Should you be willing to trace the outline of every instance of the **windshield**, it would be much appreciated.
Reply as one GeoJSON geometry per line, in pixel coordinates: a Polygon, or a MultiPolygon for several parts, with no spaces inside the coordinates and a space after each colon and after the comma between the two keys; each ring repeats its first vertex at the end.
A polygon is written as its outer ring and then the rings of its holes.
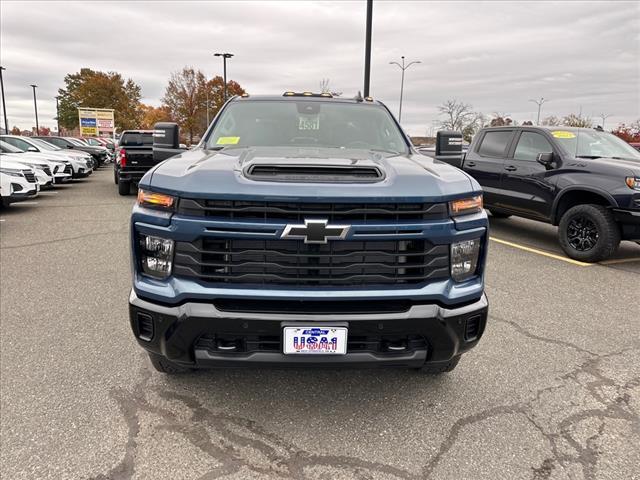
{"type": "Polygon", "coordinates": [[[302,146],[380,150],[396,153],[407,153],[407,146],[399,129],[386,109],[377,105],[371,105],[309,101],[252,101],[232,103],[224,110],[207,139],[207,148],[221,148],[227,146],[265,146],[269,147],[302,146]]]}
{"type": "Polygon", "coordinates": [[[23,150],[20,149],[4,141],[0,140],[0,150],[4,153],[23,153],[23,150]]]}
{"type": "Polygon", "coordinates": [[[570,155],[581,158],[598,158],[602,157],[626,159],[631,160],[640,161],[640,152],[637,151],[626,142],[612,134],[604,132],[584,130],[565,131],[561,130],[556,130],[550,132],[561,145],[570,155]]]}
{"type": "Polygon", "coordinates": [[[72,138],[65,138],[67,141],[76,146],[85,146],[87,145],[83,143],[76,139],[72,138]]]}
{"type": "Polygon", "coordinates": [[[56,151],[61,150],[61,148],[42,140],[34,138],[32,138],[28,140],[34,143],[33,144],[39,147],[40,148],[51,151],[56,151]]]}

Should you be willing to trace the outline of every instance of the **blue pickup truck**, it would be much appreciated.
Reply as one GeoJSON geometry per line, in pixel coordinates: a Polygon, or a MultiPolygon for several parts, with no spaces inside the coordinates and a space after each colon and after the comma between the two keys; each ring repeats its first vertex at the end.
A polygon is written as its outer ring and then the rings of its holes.
{"type": "Polygon", "coordinates": [[[156,159],[171,158],[156,165],[141,180],[131,219],[133,286],[130,296],[130,323],[137,341],[148,352],[152,365],[161,372],[177,373],[205,367],[279,366],[319,366],[342,367],[388,366],[414,368],[432,374],[453,371],[463,353],[476,345],[484,332],[488,308],[484,285],[489,223],[482,204],[482,189],[471,176],[449,165],[419,154],[385,105],[370,98],[334,98],[329,94],[287,92],[281,96],[235,96],[224,105],[195,149],[179,152],[177,125],[156,124],[153,149],[156,159]]]}

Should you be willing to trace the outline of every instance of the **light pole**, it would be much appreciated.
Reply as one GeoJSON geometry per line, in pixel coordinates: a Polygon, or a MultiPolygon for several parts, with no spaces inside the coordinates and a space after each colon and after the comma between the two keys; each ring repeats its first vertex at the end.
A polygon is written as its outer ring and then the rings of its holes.
{"type": "Polygon", "coordinates": [[[34,108],[35,113],[36,131],[36,135],[40,135],[39,134],[38,111],[37,110],[36,90],[37,86],[36,84],[32,84],[29,86],[31,86],[33,90],[34,108]]]}
{"type": "Polygon", "coordinates": [[[56,104],[56,111],[57,131],[57,135],[61,135],[60,129],[59,114],[59,96],[55,96],[56,104]]]}
{"type": "Polygon", "coordinates": [[[545,100],[542,96],[539,100],[531,99],[529,101],[537,104],[538,108],[537,116],[537,120],[536,125],[539,125],[540,123],[540,118],[541,108],[544,103],[549,100],[545,100]]]}
{"type": "Polygon", "coordinates": [[[4,91],[4,86],[3,82],[2,71],[7,69],[4,67],[0,66],[0,86],[2,103],[3,107],[3,111],[5,130],[5,134],[9,134],[8,127],[8,123],[6,111],[6,105],[4,91]]]}
{"type": "Polygon", "coordinates": [[[372,18],[373,0],[367,0],[366,25],[365,50],[365,60],[364,83],[364,96],[366,97],[370,96],[370,76],[371,54],[371,46],[372,24],[372,18]]]}
{"type": "Polygon", "coordinates": [[[207,124],[206,128],[208,128],[210,120],[209,113],[209,96],[208,87],[207,85],[206,96],[206,114],[207,124]]]}
{"type": "Polygon", "coordinates": [[[605,128],[605,123],[606,119],[613,115],[609,114],[606,114],[602,113],[600,114],[600,118],[602,118],[602,124],[601,126],[604,131],[605,128]]]}
{"type": "Polygon", "coordinates": [[[228,100],[227,99],[227,86],[226,65],[226,60],[234,56],[234,54],[228,53],[214,53],[214,56],[222,57],[223,61],[223,70],[224,92],[224,101],[228,100]]]}
{"type": "Polygon", "coordinates": [[[394,64],[398,66],[402,71],[401,81],[400,100],[399,111],[398,122],[401,122],[402,107],[403,99],[403,90],[405,71],[407,69],[414,64],[421,63],[421,61],[413,61],[405,65],[405,57],[401,56],[402,64],[395,62],[390,62],[390,64],[394,64]]]}

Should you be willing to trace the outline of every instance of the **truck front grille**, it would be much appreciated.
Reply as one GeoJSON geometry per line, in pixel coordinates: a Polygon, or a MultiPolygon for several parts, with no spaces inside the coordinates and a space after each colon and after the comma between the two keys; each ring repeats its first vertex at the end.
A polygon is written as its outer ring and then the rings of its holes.
{"type": "Polygon", "coordinates": [[[448,208],[446,203],[302,203],[251,201],[235,201],[192,199],[179,199],[178,212],[183,215],[218,218],[223,219],[237,219],[267,222],[275,221],[299,222],[311,218],[322,218],[331,221],[376,221],[405,222],[448,218],[448,208]]]}
{"type": "Polygon", "coordinates": [[[316,286],[406,285],[449,278],[449,248],[445,245],[434,245],[423,239],[409,240],[359,241],[334,241],[324,245],[305,244],[302,240],[227,239],[204,237],[193,243],[177,242],[173,274],[213,283],[274,284],[316,286]]]}

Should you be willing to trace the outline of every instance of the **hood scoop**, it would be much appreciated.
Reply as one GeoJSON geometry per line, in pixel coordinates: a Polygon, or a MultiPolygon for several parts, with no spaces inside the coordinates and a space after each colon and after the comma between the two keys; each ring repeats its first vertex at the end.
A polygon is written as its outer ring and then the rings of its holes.
{"type": "Polygon", "coordinates": [[[384,180],[384,174],[378,166],[330,165],[323,165],[313,164],[309,165],[299,164],[255,164],[246,168],[244,172],[247,178],[258,181],[304,183],[374,183],[384,180]]]}

